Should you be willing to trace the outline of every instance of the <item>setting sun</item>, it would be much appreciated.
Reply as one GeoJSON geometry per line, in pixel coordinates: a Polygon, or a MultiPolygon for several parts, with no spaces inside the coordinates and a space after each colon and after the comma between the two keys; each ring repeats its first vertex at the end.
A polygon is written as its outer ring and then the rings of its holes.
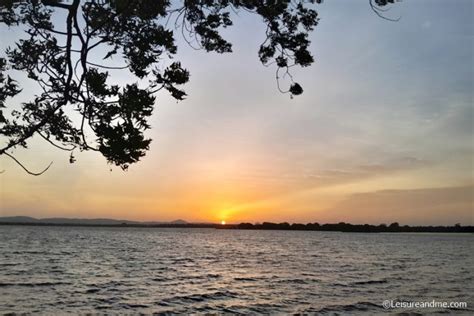
{"type": "Polygon", "coordinates": [[[474,314],[473,284],[474,238],[474,0],[363,0],[221,0],[205,1],[139,0],[0,0],[0,305],[0,314],[92,314],[107,312],[115,314],[313,314],[474,314]]]}

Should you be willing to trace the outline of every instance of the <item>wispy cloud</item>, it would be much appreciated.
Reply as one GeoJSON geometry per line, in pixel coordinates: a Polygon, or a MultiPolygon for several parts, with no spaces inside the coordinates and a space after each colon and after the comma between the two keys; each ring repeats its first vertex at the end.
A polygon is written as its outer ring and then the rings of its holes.
{"type": "Polygon", "coordinates": [[[327,211],[326,216],[335,220],[346,220],[361,223],[366,222],[375,223],[379,223],[383,222],[388,223],[397,221],[406,224],[418,224],[422,225],[433,224],[453,224],[458,222],[472,225],[474,222],[474,186],[434,188],[429,188],[406,190],[386,190],[371,192],[354,194],[327,211]]]}

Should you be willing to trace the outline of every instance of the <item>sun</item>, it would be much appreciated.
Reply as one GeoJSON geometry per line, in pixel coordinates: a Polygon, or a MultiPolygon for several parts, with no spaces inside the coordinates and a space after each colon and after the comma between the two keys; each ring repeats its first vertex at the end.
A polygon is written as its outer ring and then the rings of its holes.
{"type": "Polygon", "coordinates": [[[222,220],[221,223],[221,225],[226,225],[226,221],[224,220],[222,220]]]}

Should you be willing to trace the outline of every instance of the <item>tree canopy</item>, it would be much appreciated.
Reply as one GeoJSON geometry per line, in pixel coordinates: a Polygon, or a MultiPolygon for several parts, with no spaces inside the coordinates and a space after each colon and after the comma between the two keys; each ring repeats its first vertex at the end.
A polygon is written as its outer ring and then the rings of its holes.
{"type": "MultiPolygon", "coordinates": [[[[236,11],[260,16],[266,40],[259,46],[258,57],[263,64],[276,67],[278,89],[293,96],[301,94],[303,89],[288,72],[294,66],[307,67],[314,62],[309,46],[308,34],[318,25],[319,18],[315,7],[321,0],[188,0],[181,1],[161,0],[0,0],[0,24],[9,27],[19,27],[24,29],[26,37],[16,41],[14,47],[8,47],[0,59],[0,154],[12,158],[29,173],[35,175],[42,174],[30,171],[14,157],[14,149],[27,148],[29,139],[36,135],[53,146],[70,152],[70,163],[74,162],[73,150],[96,151],[103,155],[109,163],[126,169],[146,154],[151,142],[143,133],[149,128],[148,119],[153,111],[157,92],[166,89],[175,100],[182,100],[187,96],[182,87],[190,78],[189,71],[175,58],[178,50],[176,39],[180,35],[191,47],[209,52],[232,53],[232,44],[221,35],[221,29],[233,26],[232,16],[236,11]],[[9,99],[23,92],[20,83],[14,77],[16,71],[23,72],[41,88],[40,93],[17,108],[8,103],[9,99]],[[113,69],[128,72],[138,81],[121,86],[112,82],[110,73],[113,69]],[[284,74],[288,74],[291,81],[286,89],[281,89],[278,79],[284,74]],[[95,51],[106,52],[100,59],[94,57],[95,51]],[[117,57],[124,64],[117,67],[112,57],[117,57]]],[[[395,0],[370,0],[370,7],[380,16],[382,8],[395,0]]]]}

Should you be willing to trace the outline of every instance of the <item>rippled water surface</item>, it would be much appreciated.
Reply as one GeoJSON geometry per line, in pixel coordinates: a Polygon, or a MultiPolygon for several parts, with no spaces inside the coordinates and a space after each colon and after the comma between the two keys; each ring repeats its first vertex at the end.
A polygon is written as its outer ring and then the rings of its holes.
{"type": "Polygon", "coordinates": [[[472,314],[474,305],[474,276],[473,235],[437,234],[375,234],[287,231],[254,231],[199,229],[45,227],[0,226],[0,312],[85,313],[268,313],[368,314],[412,312],[416,311],[424,314],[439,313],[455,313],[472,314]],[[468,301],[468,308],[463,310],[425,309],[383,309],[382,302],[387,299],[413,301],[468,301]]]}

